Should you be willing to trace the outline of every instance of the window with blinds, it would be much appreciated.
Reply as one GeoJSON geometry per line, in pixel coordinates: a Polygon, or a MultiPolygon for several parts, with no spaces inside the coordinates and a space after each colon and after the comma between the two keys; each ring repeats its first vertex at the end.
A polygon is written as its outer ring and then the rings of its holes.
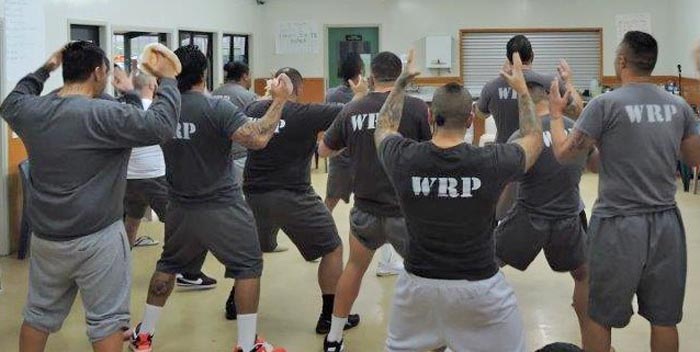
{"type": "Polygon", "coordinates": [[[506,44],[514,35],[523,34],[527,36],[532,43],[534,54],[533,70],[543,73],[556,73],[556,68],[561,58],[567,60],[574,72],[575,86],[582,91],[589,88],[592,79],[602,80],[602,29],[560,29],[538,30],[495,30],[462,30],[460,35],[461,41],[461,74],[466,86],[473,96],[479,96],[484,85],[491,80],[497,77],[506,59],[506,44]]]}

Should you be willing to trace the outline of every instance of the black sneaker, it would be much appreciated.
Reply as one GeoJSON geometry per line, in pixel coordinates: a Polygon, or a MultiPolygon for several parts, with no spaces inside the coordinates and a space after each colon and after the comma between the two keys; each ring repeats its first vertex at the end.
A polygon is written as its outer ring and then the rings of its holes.
{"type": "Polygon", "coordinates": [[[215,288],[217,284],[217,280],[211,278],[200,272],[200,273],[195,275],[183,274],[177,274],[176,278],[176,282],[177,286],[184,289],[199,290],[210,289],[215,288]]]}
{"type": "MultiPolygon", "coordinates": [[[[331,328],[331,317],[324,317],[322,314],[319,318],[316,328],[316,332],[321,335],[329,333],[331,328]]],[[[359,325],[360,321],[360,316],[357,314],[350,314],[343,330],[348,330],[353,328],[359,325]]]]}
{"type": "Polygon", "coordinates": [[[323,351],[326,352],[340,352],[344,351],[344,344],[342,340],[338,342],[328,342],[327,337],[325,338],[324,339],[324,347],[323,351]]]}
{"type": "Polygon", "coordinates": [[[234,292],[236,292],[232,290],[226,302],[225,307],[225,316],[227,320],[236,320],[237,318],[237,309],[235,303],[235,297],[234,292]]]}

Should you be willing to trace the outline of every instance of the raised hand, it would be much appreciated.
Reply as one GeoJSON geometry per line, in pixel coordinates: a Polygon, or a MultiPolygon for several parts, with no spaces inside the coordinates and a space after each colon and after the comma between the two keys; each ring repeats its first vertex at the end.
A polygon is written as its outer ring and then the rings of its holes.
{"type": "Polygon", "coordinates": [[[357,97],[357,95],[366,96],[369,91],[369,84],[367,80],[361,75],[357,75],[359,76],[355,79],[357,80],[357,84],[356,85],[355,80],[348,80],[348,83],[353,92],[357,97]]]}
{"type": "Polygon", "coordinates": [[[567,61],[563,59],[562,59],[559,64],[557,68],[557,70],[559,74],[563,81],[567,83],[571,83],[573,80],[573,72],[570,67],[567,61]]]}
{"type": "Polygon", "coordinates": [[[527,83],[524,77],[523,70],[523,66],[520,54],[516,52],[513,55],[513,62],[512,66],[508,61],[504,66],[500,73],[500,74],[514,90],[518,93],[522,95],[528,93],[527,83]]]}
{"type": "Polygon", "coordinates": [[[415,49],[410,49],[408,55],[408,59],[406,64],[403,69],[402,73],[397,82],[397,86],[398,85],[404,88],[418,76],[421,74],[416,68],[415,59],[415,49]]]}
{"type": "Polygon", "coordinates": [[[118,66],[114,66],[112,84],[115,89],[121,93],[128,92],[134,89],[133,81],[131,76],[127,75],[125,71],[118,66]]]}
{"type": "Polygon", "coordinates": [[[274,99],[281,99],[285,100],[289,98],[293,93],[293,84],[290,78],[286,74],[282,73],[276,78],[272,79],[268,81],[269,92],[274,99]]]}
{"type": "Polygon", "coordinates": [[[564,115],[564,113],[567,108],[569,104],[569,100],[572,94],[570,90],[567,90],[564,96],[561,95],[559,88],[559,79],[554,79],[551,84],[550,89],[549,100],[550,114],[553,119],[561,119],[564,115]]]}
{"type": "Polygon", "coordinates": [[[65,46],[63,47],[53,53],[52,54],[48,59],[43,66],[43,68],[44,68],[50,72],[54,71],[59,67],[62,65],[63,58],[63,54],[65,50],[65,46]]]}

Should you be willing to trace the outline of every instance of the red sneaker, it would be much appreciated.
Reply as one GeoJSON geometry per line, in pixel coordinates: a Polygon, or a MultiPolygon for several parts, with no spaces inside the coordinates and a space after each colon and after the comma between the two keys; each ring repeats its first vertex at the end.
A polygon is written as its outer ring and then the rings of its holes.
{"type": "Polygon", "coordinates": [[[136,352],[152,352],[152,343],[153,335],[146,333],[139,333],[140,327],[140,323],[133,332],[129,346],[129,350],[136,352]]]}
{"type": "MultiPolygon", "coordinates": [[[[261,338],[257,338],[255,344],[253,348],[250,352],[287,352],[286,349],[279,347],[276,348],[261,338]]],[[[244,352],[241,347],[237,347],[235,351],[238,352],[244,352]]]]}

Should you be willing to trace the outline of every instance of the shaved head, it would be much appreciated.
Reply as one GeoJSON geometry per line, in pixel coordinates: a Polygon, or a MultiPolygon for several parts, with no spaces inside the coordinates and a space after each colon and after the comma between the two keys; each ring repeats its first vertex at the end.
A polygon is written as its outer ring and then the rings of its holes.
{"type": "Polygon", "coordinates": [[[473,100],[471,94],[461,85],[457,83],[450,83],[437,89],[434,95],[432,105],[432,111],[433,119],[439,127],[444,127],[450,129],[460,129],[468,127],[470,117],[472,113],[472,108],[473,100]]]}

